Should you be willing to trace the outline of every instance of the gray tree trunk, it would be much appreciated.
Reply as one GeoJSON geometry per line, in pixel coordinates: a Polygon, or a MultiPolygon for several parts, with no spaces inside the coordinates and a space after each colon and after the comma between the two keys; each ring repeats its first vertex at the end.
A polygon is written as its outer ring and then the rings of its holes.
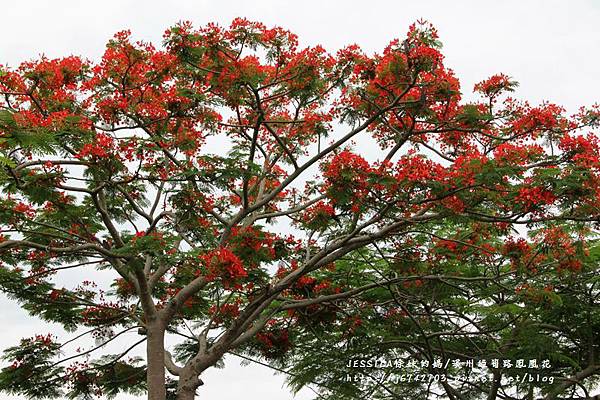
{"type": "Polygon", "coordinates": [[[148,396],[148,400],[166,400],[165,372],[164,359],[165,355],[164,346],[164,329],[160,326],[149,326],[147,333],[147,374],[148,396]]]}

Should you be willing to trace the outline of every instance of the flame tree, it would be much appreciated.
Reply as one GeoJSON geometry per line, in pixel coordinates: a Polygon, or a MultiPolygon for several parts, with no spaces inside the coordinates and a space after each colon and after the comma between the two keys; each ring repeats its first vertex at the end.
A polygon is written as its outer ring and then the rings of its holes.
{"type": "MultiPolygon", "coordinates": [[[[321,321],[351,333],[359,324],[360,311],[340,308],[367,294],[383,287],[413,290],[400,284],[407,278],[383,262],[392,251],[413,259],[425,243],[456,252],[455,244],[441,228],[453,224],[475,226],[507,241],[513,226],[553,221],[558,226],[571,223],[581,235],[591,235],[599,204],[598,141],[586,128],[597,125],[598,108],[584,109],[569,117],[561,107],[548,103],[537,106],[502,96],[517,85],[506,75],[497,75],[474,86],[483,100],[473,103],[462,102],[458,78],[445,67],[435,29],[423,21],[411,26],[405,39],[392,41],[380,54],[367,55],[355,44],[330,55],[320,46],[300,48],[295,35],[283,29],[236,18],[228,29],[211,24],[197,30],[185,22],[166,31],[162,48],[131,40],[129,31],[115,34],[98,64],[74,56],[58,59],[43,58],[0,70],[0,152],[2,195],[0,199],[0,288],[32,315],[61,325],[75,337],[61,342],[54,335],[37,334],[6,350],[0,389],[32,398],[113,396],[120,392],[148,393],[148,399],[194,399],[204,371],[219,364],[226,353],[244,351],[276,361],[302,347],[307,326],[321,321]],[[360,267],[359,257],[375,258],[373,269],[360,267]],[[145,344],[146,357],[132,357],[129,352],[145,344]],[[372,154],[355,150],[358,139],[372,154]],[[97,344],[91,347],[85,337],[92,336],[97,344]],[[84,348],[71,348],[82,339],[84,348]]],[[[530,251],[517,239],[504,258],[530,251]]],[[[582,268],[574,254],[560,268],[575,272],[582,268]]],[[[482,236],[471,243],[490,253],[494,251],[482,236]]],[[[443,269],[437,275],[457,276],[462,272],[443,269]]]]}
{"type": "Polygon", "coordinates": [[[600,369],[597,356],[600,345],[599,269],[600,247],[597,241],[580,233],[589,230],[580,224],[548,222],[535,227],[527,240],[517,234],[491,228],[478,222],[450,221],[427,230],[412,230],[374,253],[363,250],[338,261],[339,268],[352,269],[356,280],[362,275],[385,277],[394,281],[343,302],[328,302],[297,313],[298,322],[295,327],[295,345],[284,356],[265,354],[254,348],[247,348],[246,355],[262,358],[273,367],[284,368],[291,388],[297,390],[308,385],[319,391],[320,399],[334,400],[364,398],[381,400],[410,398],[419,400],[442,399],[590,399],[597,387],[600,369]],[[323,318],[328,311],[351,318],[352,324],[337,324],[333,318],[323,318]]]}

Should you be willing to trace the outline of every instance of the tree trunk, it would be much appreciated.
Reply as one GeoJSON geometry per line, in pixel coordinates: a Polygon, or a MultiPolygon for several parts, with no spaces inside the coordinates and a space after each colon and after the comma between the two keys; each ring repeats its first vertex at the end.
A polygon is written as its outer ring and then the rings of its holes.
{"type": "Polygon", "coordinates": [[[194,372],[194,368],[190,365],[186,365],[182,370],[180,374],[179,379],[177,391],[177,400],[194,400],[196,396],[196,391],[199,386],[203,385],[203,382],[199,379],[198,374],[194,372]]]}
{"type": "Polygon", "coordinates": [[[185,390],[181,391],[178,391],[177,398],[177,400],[194,400],[196,396],[196,391],[194,390],[185,390]]]}
{"type": "Polygon", "coordinates": [[[165,355],[164,346],[164,333],[165,331],[162,326],[149,326],[147,333],[147,374],[148,396],[148,400],[166,400],[165,372],[164,359],[165,355]]]}

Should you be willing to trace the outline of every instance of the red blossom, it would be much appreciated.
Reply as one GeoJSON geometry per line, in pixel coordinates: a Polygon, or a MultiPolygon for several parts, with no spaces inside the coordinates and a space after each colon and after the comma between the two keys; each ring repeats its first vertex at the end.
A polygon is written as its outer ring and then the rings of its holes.
{"type": "Polygon", "coordinates": [[[511,80],[511,78],[506,75],[502,74],[497,74],[485,80],[474,85],[474,91],[479,92],[485,95],[493,98],[500,93],[508,91],[513,91],[517,83],[511,80]]]}
{"type": "Polygon", "coordinates": [[[199,256],[206,271],[205,276],[207,280],[211,281],[221,277],[223,281],[228,286],[234,283],[238,280],[247,276],[248,274],[242,262],[230,249],[222,247],[199,256]]]}
{"type": "Polygon", "coordinates": [[[522,187],[515,198],[515,200],[518,204],[522,204],[527,210],[531,209],[536,206],[547,205],[553,204],[557,197],[553,192],[545,188],[537,186],[539,187],[522,187]]]}

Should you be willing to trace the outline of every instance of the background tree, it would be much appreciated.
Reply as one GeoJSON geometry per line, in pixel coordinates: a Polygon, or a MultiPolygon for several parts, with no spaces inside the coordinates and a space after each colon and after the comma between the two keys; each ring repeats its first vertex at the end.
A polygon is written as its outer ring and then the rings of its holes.
{"type": "MultiPolygon", "coordinates": [[[[358,296],[374,289],[384,303],[406,278],[388,262],[390,252],[404,253],[412,261],[442,227],[477,226],[484,232],[547,221],[570,222],[583,234],[589,221],[598,221],[598,144],[594,135],[578,135],[582,128],[597,125],[597,107],[567,118],[561,108],[549,103],[536,107],[499,96],[517,85],[502,74],[475,86],[486,100],[472,104],[461,104],[458,79],[443,64],[435,29],[422,21],[411,27],[405,40],[393,40],[382,54],[366,55],[355,45],[342,49],[334,57],[320,47],[299,48],[295,34],[238,18],[227,30],[213,24],[197,30],[185,22],[165,32],[164,48],[130,40],[129,32],[117,33],[98,64],[72,57],[53,60],[43,58],[0,72],[0,139],[3,193],[0,202],[1,288],[32,314],[76,332],[73,339],[59,344],[53,335],[36,335],[5,351],[10,364],[0,372],[0,389],[34,398],[111,396],[123,391],[148,393],[148,399],[194,399],[203,371],[219,364],[225,353],[244,350],[282,363],[318,321],[352,333],[361,325],[361,311],[337,305],[365,301],[358,296]],[[124,343],[117,353],[99,355],[134,330],[140,334],[139,341],[124,343]],[[70,351],[75,341],[91,334],[97,346],[70,351]],[[352,151],[353,140],[379,148],[376,155],[352,151]],[[130,357],[131,350],[145,342],[146,358],[130,357]],[[168,350],[165,345],[166,336],[182,339],[168,350]],[[365,257],[374,268],[365,268],[357,257],[365,257]]],[[[564,268],[578,270],[576,261],[564,268]]]]}
{"type": "MultiPolygon", "coordinates": [[[[597,358],[600,332],[598,275],[600,248],[596,241],[581,240],[579,223],[558,225],[554,221],[535,231],[533,240],[507,238],[505,230],[487,229],[477,222],[470,224],[447,223],[426,231],[409,233],[388,246],[382,253],[357,252],[339,263],[358,276],[394,277],[396,282],[365,293],[346,303],[327,303],[312,312],[321,312],[326,305],[337,313],[352,316],[351,327],[327,321],[304,320],[295,327],[297,345],[283,359],[267,360],[286,369],[289,384],[296,390],[308,385],[316,385],[322,399],[396,399],[408,397],[418,399],[529,399],[590,398],[597,385],[600,368],[597,358]]],[[[249,355],[261,356],[250,349],[249,355]]]]}

